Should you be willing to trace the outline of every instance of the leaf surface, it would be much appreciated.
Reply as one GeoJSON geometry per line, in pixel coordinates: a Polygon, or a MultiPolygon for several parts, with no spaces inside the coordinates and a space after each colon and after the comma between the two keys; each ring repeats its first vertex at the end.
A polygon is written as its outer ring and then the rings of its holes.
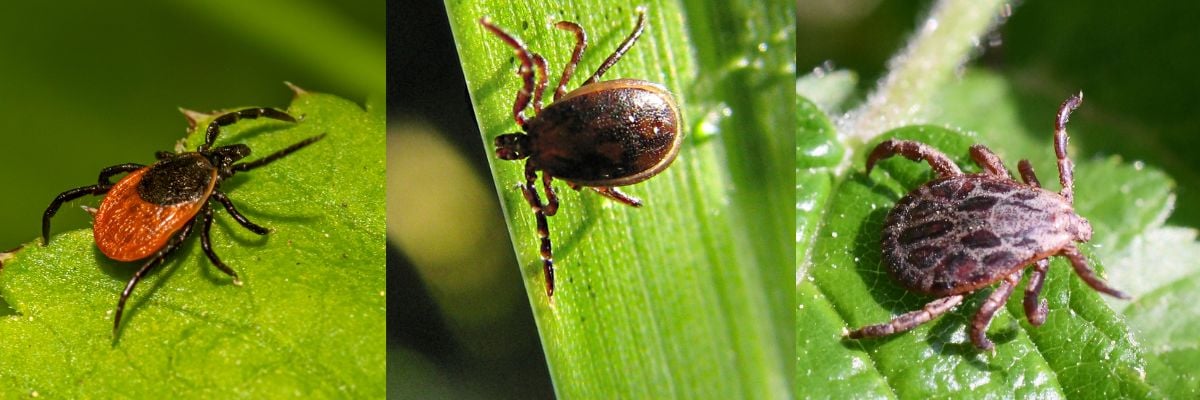
{"type": "Polygon", "coordinates": [[[781,220],[776,207],[791,209],[792,168],[791,109],[767,106],[791,95],[790,57],[760,53],[759,48],[792,48],[786,2],[737,1],[724,3],[659,1],[650,3],[581,1],[565,4],[537,1],[501,5],[474,1],[447,1],[447,7],[484,142],[490,147],[496,135],[519,130],[512,118],[513,99],[520,86],[513,50],[481,27],[477,20],[486,16],[549,60],[550,94],[575,43],[572,34],[552,28],[557,20],[577,21],[589,33],[589,47],[568,87],[577,88],[634,27],[637,5],[646,7],[647,27],[640,40],[603,78],[635,78],[662,84],[675,95],[683,120],[684,145],[673,165],[652,179],[621,189],[645,202],[638,210],[607,200],[586,189],[579,193],[556,181],[561,207],[549,221],[557,272],[553,304],[546,297],[533,213],[516,185],[523,183],[523,163],[489,158],[557,393],[562,398],[789,398],[791,290],[780,284],[791,275],[791,213],[781,220]]]}
{"type": "MultiPolygon", "coordinates": [[[[217,203],[212,238],[215,252],[241,276],[244,286],[236,286],[207,260],[196,237],[188,239],[175,255],[143,279],[129,298],[118,337],[111,336],[113,313],[120,291],[140,264],[110,261],[95,248],[90,229],[78,229],[54,235],[49,246],[39,246],[40,240],[27,243],[0,270],[0,294],[13,310],[0,319],[0,396],[88,397],[97,393],[119,393],[131,397],[152,397],[166,393],[186,393],[200,397],[275,397],[299,394],[316,397],[380,397],[384,395],[385,352],[384,289],[384,145],[382,104],[371,101],[366,109],[334,96],[310,93],[298,95],[286,111],[304,119],[295,125],[271,120],[246,120],[224,128],[217,146],[243,142],[254,150],[251,161],[311,136],[327,133],[327,138],[262,168],[240,174],[222,182],[222,188],[247,218],[272,230],[267,236],[258,236],[235,223],[217,203]]],[[[89,198],[64,205],[60,213],[80,212],[73,204],[98,204],[89,198]]],[[[203,140],[201,133],[188,136],[186,148],[193,149],[203,140]]]]}

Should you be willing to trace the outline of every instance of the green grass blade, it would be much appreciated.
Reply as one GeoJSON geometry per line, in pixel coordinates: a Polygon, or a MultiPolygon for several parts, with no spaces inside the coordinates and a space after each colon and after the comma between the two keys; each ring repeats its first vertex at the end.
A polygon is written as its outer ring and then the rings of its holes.
{"type": "MultiPolygon", "coordinates": [[[[559,398],[788,398],[790,335],[780,316],[789,318],[790,293],[783,284],[792,274],[775,261],[791,264],[791,242],[774,236],[778,224],[790,225],[790,214],[772,214],[777,203],[790,210],[791,195],[770,192],[792,187],[792,141],[770,136],[792,131],[771,124],[791,120],[788,109],[757,105],[790,101],[790,81],[773,75],[788,67],[774,64],[789,61],[764,56],[762,67],[732,63],[733,54],[704,47],[719,45],[707,40],[722,21],[695,17],[700,7],[663,1],[646,4],[648,27],[642,38],[606,78],[630,77],[662,83],[675,94],[684,118],[685,143],[675,164],[656,178],[627,188],[626,192],[643,199],[646,206],[634,210],[587,192],[574,192],[557,182],[562,206],[550,222],[558,273],[554,305],[546,300],[532,213],[516,185],[522,181],[523,162],[507,162],[489,157],[559,398]],[[733,145],[752,145],[764,160],[753,160],[733,145]],[[731,96],[734,87],[754,83],[762,86],[739,96],[731,96]],[[750,209],[746,202],[754,192],[765,198],[750,209]],[[784,85],[784,99],[773,98],[775,82],[784,85]],[[714,72],[706,60],[724,65],[714,72]]],[[[573,20],[587,29],[592,41],[569,88],[578,86],[632,29],[640,3],[585,1],[564,5],[540,1],[502,4],[447,1],[451,22],[484,141],[490,147],[494,136],[518,130],[510,115],[519,82],[511,49],[482,29],[477,20],[486,15],[548,59],[552,84],[574,45],[572,36],[551,26],[557,20],[573,20]]],[[[776,20],[739,38],[738,43],[754,38],[787,49],[788,33],[776,20]]],[[[713,10],[756,18],[766,18],[765,12],[746,3],[713,10]]]]}

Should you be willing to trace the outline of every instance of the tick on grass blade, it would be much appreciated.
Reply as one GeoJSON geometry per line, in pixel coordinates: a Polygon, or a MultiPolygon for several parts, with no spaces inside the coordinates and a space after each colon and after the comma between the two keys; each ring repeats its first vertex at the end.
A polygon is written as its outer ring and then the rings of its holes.
{"type": "Polygon", "coordinates": [[[1054,144],[1062,189],[1058,194],[1041,188],[1029,161],[1021,160],[1017,166],[1024,184],[1012,178],[998,156],[982,145],[971,145],[970,156],[984,171],[976,174],[964,174],[946,155],[923,143],[894,139],[881,142],[869,156],[867,162],[868,175],[877,161],[898,154],[915,161],[926,161],[939,176],[900,199],[887,217],[882,234],[883,257],[891,276],[907,290],[939,297],[921,309],[898,316],[888,322],[864,327],[847,334],[851,338],[881,337],[907,331],[948,311],[960,303],[966,294],[999,282],[981,306],[970,327],[970,340],[980,349],[993,349],[993,344],[986,336],[986,330],[994,315],[1006,302],[1028,266],[1033,266],[1024,299],[1025,313],[1031,325],[1038,326],[1045,321],[1047,306],[1045,300],[1039,300],[1051,256],[1066,256],[1081,279],[1093,289],[1117,298],[1128,299],[1127,295],[1109,286],[1096,275],[1076,246],[1076,242],[1087,242],[1092,236],[1091,224],[1073,210],[1073,162],[1068,157],[1066,123],[1071,112],[1082,103],[1082,93],[1067,99],[1059,108],[1055,122],[1054,144]]]}
{"type": "Polygon", "coordinates": [[[105,168],[100,172],[97,184],[68,190],[58,195],[45,210],[42,221],[43,247],[49,243],[50,221],[63,203],[87,195],[105,195],[94,215],[93,234],[97,246],[105,256],[118,261],[146,260],[128,282],[119,299],[115,312],[113,332],[115,338],[127,299],[140,280],[151,270],[162,263],[193,231],[200,224],[202,250],[216,267],[231,277],[235,285],[241,285],[237,273],[220,260],[212,248],[209,234],[214,220],[210,199],[219,202],[240,225],[259,235],[266,235],[269,230],[250,221],[238,211],[228,196],[220,190],[220,183],[238,173],[264,166],[322,139],[324,134],[310,137],[260,159],[242,163],[236,162],[250,155],[251,150],[246,144],[234,144],[212,148],[221,128],[243,119],[267,118],[296,123],[294,117],[282,111],[269,108],[249,108],[219,115],[207,125],[204,143],[193,152],[174,153],[162,151],[156,153],[157,162],[147,166],[133,163],[117,165],[105,168]],[[128,173],[115,184],[110,178],[121,173],[128,173]]]}
{"type": "Polygon", "coordinates": [[[557,177],[576,190],[586,187],[605,197],[633,207],[641,207],[641,200],[618,191],[615,187],[634,184],[651,178],[669,166],[678,154],[682,138],[679,132],[679,112],[673,97],[664,86],[637,79],[599,80],[629,50],[645,28],[645,11],[639,8],[636,28],[581,86],[569,92],[565,89],[587,46],[587,37],[582,27],[574,22],[560,21],[554,27],[574,33],[577,45],[564,68],[551,104],[543,108],[542,101],[548,78],[545,57],[529,51],[525,44],[484,17],[480,21],[483,27],[512,48],[521,64],[518,74],[523,80],[522,89],[517,93],[512,116],[524,133],[502,134],[495,139],[496,155],[503,160],[527,159],[525,166],[525,181],[521,188],[525,198],[535,213],[547,296],[552,298],[554,291],[554,265],[547,218],[556,214],[559,201],[550,183],[557,177]],[[547,203],[542,203],[536,184],[539,169],[547,203]],[[525,116],[525,110],[532,104],[534,112],[532,119],[525,116]]]}

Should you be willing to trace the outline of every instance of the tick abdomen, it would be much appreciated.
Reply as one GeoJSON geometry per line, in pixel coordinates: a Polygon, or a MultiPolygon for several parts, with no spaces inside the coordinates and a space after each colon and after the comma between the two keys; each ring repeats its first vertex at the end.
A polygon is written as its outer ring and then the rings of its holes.
{"type": "Polygon", "coordinates": [[[918,292],[940,296],[970,292],[993,283],[1036,260],[1052,255],[1073,242],[1090,240],[1091,229],[1087,222],[1076,214],[1067,200],[1057,194],[990,175],[972,174],[934,180],[922,186],[900,200],[888,216],[882,236],[884,258],[892,275],[905,287],[918,292]]]}
{"type": "MultiPolygon", "coordinates": [[[[141,196],[138,190],[151,168],[147,167],[128,174],[112,187],[96,212],[93,227],[94,238],[98,248],[108,257],[118,261],[132,261],[144,259],[154,254],[173,238],[174,234],[190,222],[205,203],[199,201],[185,202],[173,205],[163,205],[148,201],[141,196]]],[[[216,179],[211,179],[208,185],[200,190],[203,195],[211,191],[216,179]]]]}
{"type": "Polygon", "coordinates": [[[595,83],[579,88],[546,108],[526,125],[525,129],[531,137],[534,148],[532,160],[540,169],[553,172],[556,177],[587,186],[595,183],[617,186],[637,183],[658,173],[674,159],[678,147],[675,142],[682,136],[677,134],[678,112],[668,92],[659,85],[639,80],[623,79],[595,83]]]}

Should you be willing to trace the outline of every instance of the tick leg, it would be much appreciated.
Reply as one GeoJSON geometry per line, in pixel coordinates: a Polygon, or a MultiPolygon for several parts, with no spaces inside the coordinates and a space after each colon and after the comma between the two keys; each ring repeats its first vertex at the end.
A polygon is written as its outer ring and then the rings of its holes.
{"type": "Polygon", "coordinates": [[[323,133],[303,140],[260,159],[255,160],[251,162],[240,163],[232,166],[230,173],[222,178],[227,178],[233,175],[237,172],[248,171],[266,165],[316,142],[324,138],[327,135],[323,133]]]}
{"type": "Polygon", "coordinates": [[[123,173],[132,172],[145,167],[143,164],[128,163],[104,168],[99,175],[98,182],[99,185],[113,185],[114,183],[110,180],[112,176],[123,173]]]}
{"type": "MultiPolygon", "coordinates": [[[[554,289],[554,268],[551,242],[548,225],[547,215],[553,215],[546,211],[552,208],[555,212],[557,208],[557,198],[549,187],[549,178],[543,181],[548,191],[548,196],[551,200],[552,205],[543,205],[536,190],[537,170],[531,163],[527,161],[525,170],[526,182],[521,187],[525,198],[535,213],[538,234],[540,242],[540,253],[546,285],[547,296],[552,298],[554,289]]],[[[550,177],[544,171],[543,177],[550,177]]]]}
{"type": "Polygon", "coordinates": [[[526,119],[523,113],[530,101],[534,87],[534,71],[533,73],[534,56],[528,49],[524,43],[493,24],[485,17],[480,19],[480,23],[486,29],[498,37],[509,46],[513,48],[516,56],[521,61],[521,66],[518,72],[524,82],[522,88],[517,94],[513,109],[513,116],[515,121],[518,125],[524,127],[526,119]]]}
{"type": "Polygon", "coordinates": [[[621,203],[634,207],[641,207],[642,203],[640,199],[628,195],[613,187],[589,187],[594,191],[603,196],[621,203]]]}
{"type": "Polygon", "coordinates": [[[869,156],[867,162],[867,175],[872,170],[877,161],[899,154],[913,161],[925,161],[931,166],[939,178],[944,178],[961,175],[961,170],[946,155],[935,149],[922,143],[904,140],[889,139],[876,146],[869,156]]]}
{"type": "Polygon", "coordinates": [[[556,214],[559,204],[558,198],[556,193],[551,186],[553,176],[543,171],[542,176],[542,182],[547,198],[547,203],[541,203],[540,197],[536,191],[537,171],[535,166],[527,161],[525,171],[526,182],[521,187],[524,196],[532,208],[536,211],[541,212],[547,216],[552,216],[556,214]]]}
{"type": "Polygon", "coordinates": [[[900,315],[885,323],[867,326],[848,333],[847,336],[852,339],[880,337],[908,331],[945,313],[963,301],[963,295],[953,295],[934,300],[928,303],[921,309],[900,315]]]}
{"type": "Polygon", "coordinates": [[[165,258],[171,253],[176,250],[186,237],[190,235],[194,223],[185,225],[182,231],[151,257],[133,276],[128,282],[119,299],[115,314],[113,328],[113,336],[116,337],[120,321],[127,301],[132,291],[135,287],[146,274],[155,267],[162,264],[165,258]]]}
{"type": "Polygon", "coordinates": [[[1038,300],[1042,289],[1049,265],[1049,259],[1041,259],[1036,262],[1034,267],[1029,276],[1029,281],[1027,285],[1023,304],[1029,323],[1034,326],[1039,326],[1044,323],[1048,309],[1047,303],[1045,299],[1038,300]]]}
{"type": "Polygon", "coordinates": [[[1065,126],[1069,119],[1070,114],[1082,103],[1082,91],[1068,98],[1061,104],[1057,113],[1055,122],[1054,145],[1060,176],[1059,176],[1062,189],[1060,193],[1068,202],[1073,202],[1073,171],[1074,165],[1072,160],[1068,158],[1067,147],[1069,138],[1065,126]]]}
{"type": "Polygon", "coordinates": [[[569,31],[574,33],[576,37],[576,45],[570,59],[564,68],[553,99],[556,101],[567,93],[566,85],[576,69],[587,46],[587,35],[581,26],[573,22],[565,21],[560,21],[554,26],[559,29],[569,31]]]}
{"type": "Polygon", "coordinates": [[[645,26],[645,10],[639,6],[638,11],[638,19],[634,30],[620,45],[600,66],[592,76],[588,80],[583,83],[583,86],[599,81],[603,74],[610,68],[617,63],[620,59],[632,46],[640,36],[644,30],[645,26]]]}
{"type": "Polygon", "coordinates": [[[999,157],[984,145],[977,144],[971,146],[969,152],[972,159],[989,174],[1001,177],[1011,178],[1010,174],[999,157]]]}
{"type": "Polygon", "coordinates": [[[552,187],[553,176],[543,170],[542,177],[542,184],[547,198],[547,202],[543,208],[543,212],[548,216],[552,216],[556,214],[559,205],[559,201],[556,193],[552,187]]]}
{"type": "Polygon", "coordinates": [[[552,298],[554,291],[554,281],[555,273],[553,260],[552,247],[546,214],[539,210],[535,210],[535,214],[537,225],[537,231],[540,241],[540,256],[543,263],[543,270],[546,287],[546,293],[548,298],[552,298]]]}
{"type": "Polygon", "coordinates": [[[211,206],[205,204],[204,208],[203,225],[201,232],[201,243],[203,251],[214,265],[223,272],[231,277],[234,285],[240,286],[241,282],[236,272],[221,261],[212,248],[210,237],[210,233],[213,222],[213,214],[211,206]]]}
{"type": "Polygon", "coordinates": [[[1107,285],[1104,281],[1097,276],[1093,270],[1089,267],[1085,258],[1075,246],[1068,246],[1061,251],[1060,254],[1066,256],[1071,263],[1079,277],[1093,289],[1119,299],[1130,299],[1128,295],[1107,285]]]}
{"type": "Polygon", "coordinates": [[[199,151],[205,151],[211,148],[220,132],[220,127],[230,125],[242,119],[254,119],[262,117],[267,118],[290,122],[297,122],[294,117],[282,111],[270,108],[248,108],[223,114],[217,117],[209,123],[206,129],[205,143],[199,147],[199,151]]]}
{"type": "Polygon", "coordinates": [[[48,245],[51,220],[63,203],[88,195],[98,195],[106,193],[111,189],[112,184],[100,184],[89,186],[81,187],[68,190],[61,193],[52,201],[44,212],[42,222],[42,246],[48,245]]]}
{"type": "Polygon", "coordinates": [[[1035,187],[1041,187],[1039,180],[1036,176],[1032,166],[1030,162],[1026,159],[1022,159],[1018,164],[1018,169],[1024,182],[1035,187]]]}
{"type": "MultiPolygon", "coordinates": [[[[265,235],[269,233],[268,229],[250,221],[238,211],[230,199],[222,192],[213,190],[211,197],[221,203],[232,217],[241,225],[251,231],[259,235],[265,235]]],[[[205,229],[205,235],[209,229],[205,229]]]]}
{"type": "Polygon", "coordinates": [[[999,285],[987,298],[981,306],[972,323],[970,331],[970,337],[972,341],[979,349],[990,350],[994,348],[993,344],[986,336],[987,329],[999,308],[1003,306],[1019,281],[1023,270],[1019,269],[1003,279],[999,285]]]}
{"type": "Polygon", "coordinates": [[[545,58],[539,54],[534,53],[533,55],[535,65],[537,69],[537,81],[535,89],[533,93],[533,98],[532,102],[535,113],[535,115],[540,113],[543,107],[543,98],[544,92],[547,86],[547,82],[548,78],[547,73],[547,62],[545,58]]]}

